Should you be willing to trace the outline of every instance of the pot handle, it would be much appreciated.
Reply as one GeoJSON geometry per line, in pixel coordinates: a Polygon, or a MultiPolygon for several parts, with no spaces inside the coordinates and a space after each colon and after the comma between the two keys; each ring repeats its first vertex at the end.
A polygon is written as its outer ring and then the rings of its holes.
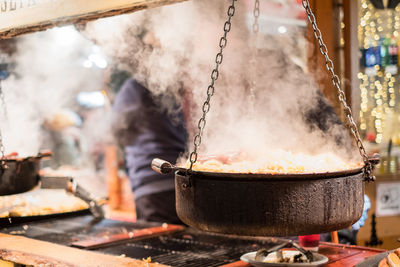
{"type": "Polygon", "coordinates": [[[174,165],[167,161],[157,158],[156,158],[152,160],[151,166],[153,170],[161,174],[167,174],[177,169],[174,165]]]}
{"type": "Polygon", "coordinates": [[[51,158],[49,157],[53,156],[53,152],[49,150],[43,150],[45,151],[40,151],[37,156],[39,158],[51,158]]]}
{"type": "MultiPolygon", "coordinates": [[[[380,155],[376,153],[371,157],[369,157],[368,161],[369,161],[372,167],[372,171],[376,168],[374,167],[380,163],[380,155]]],[[[374,175],[372,175],[373,179],[372,181],[376,181],[374,180],[376,179],[374,175]]],[[[370,181],[370,179],[364,179],[364,181],[370,181]]]]}
{"type": "Polygon", "coordinates": [[[371,158],[370,156],[368,160],[372,165],[373,167],[380,163],[380,156],[379,154],[374,154],[371,158]]]}

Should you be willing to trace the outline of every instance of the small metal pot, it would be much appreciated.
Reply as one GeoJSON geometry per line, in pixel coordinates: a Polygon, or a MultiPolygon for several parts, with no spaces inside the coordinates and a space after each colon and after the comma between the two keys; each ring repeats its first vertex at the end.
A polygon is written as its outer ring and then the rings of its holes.
{"type": "Polygon", "coordinates": [[[328,232],[345,228],[356,222],[361,216],[363,211],[364,197],[363,173],[361,169],[331,173],[313,174],[289,174],[285,175],[259,174],[237,174],[202,172],[194,171],[189,174],[184,168],[174,169],[170,164],[163,161],[153,162],[153,169],[158,170],[163,173],[169,170],[175,170],[176,207],[179,218],[185,223],[193,227],[203,230],[227,234],[270,236],[285,236],[302,235],[328,232]]]}
{"type": "Polygon", "coordinates": [[[7,195],[20,193],[28,191],[32,189],[39,183],[40,177],[39,175],[40,161],[42,158],[51,156],[53,154],[50,152],[45,152],[37,154],[37,156],[21,158],[11,159],[4,159],[5,166],[0,165],[0,195],[7,195]]]}

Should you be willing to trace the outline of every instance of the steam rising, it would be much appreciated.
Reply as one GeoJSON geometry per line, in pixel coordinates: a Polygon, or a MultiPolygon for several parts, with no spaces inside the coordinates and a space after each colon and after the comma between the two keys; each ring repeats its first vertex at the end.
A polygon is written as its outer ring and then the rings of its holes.
{"type": "Polygon", "coordinates": [[[0,115],[1,127],[6,154],[15,151],[21,156],[32,156],[37,154],[41,148],[46,148],[46,142],[49,142],[48,136],[44,137],[43,127],[45,120],[51,117],[62,109],[73,105],[76,93],[80,90],[91,90],[101,88],[102,80],[98,73],[82,67],[83,58],[81,53],[93,45],[84,38],[72,27],[65,27],[60,29],[56,29],[24,36],[18,39],[17,46],[17,52],[12,58],[16,65],[12,75],[2,82],[7,110],[7,119],[1,109],[0,115]]]}
{"type": "MultiPolygon", "coordinates": [[[[314,117],[318,117],[318,92],[312,78],[305,74],[304,59],[306,55],[306,42],[302,31],[294,27],[288,27],[288,32],[283,35],[261,35],[257,41],[258,52],[254,62],[250,61],[254,39],[248,26],[249,20],[244,2],[237,1],[235,14],[232,21],[232,29],[228,35],[228,42],[217,82],[199,152],[200,156],[226,153],[232,151],[244,151],[253,157],[273,158],[278,150],[314,155],[333,152],[345,160],[359,160],[353,144],[343,126],[336,123],[334,117],[329,117],[323,131],[307,120],[309,114],[314,110],[314,117]],[[250,91],[253,76],[256,86],[250,91]]],[[[227,17],[226,11],[230,1],[201,0],[191,1],[121,16],[98,20],[87,24],[82,35],[94,41],[122,68],[129,70],[134,77],[150,89],[155,96],[172,96],[184,105],[189,137],[188,150],[192,150],[192,139],[197,130],[197,122],[202,113],[202,104],[206,98],[206,91],[210,81],[210,74],[215,65],[214,60],[219,48],[219,39],[223,33],[223,26],[227,17]]],[[[80,36],[72,43],[57,42],[56,32],[48,31],[25,37],[19,42],[16,71],[21,76],[8,78],[4,85],[9,119],[1,118],[6,151],[10,152],[17,149],[22,155],[34,155],[39,150],[42,124],[47,115],[70,103],[74,90],[99,87],[102,81],[92,73],[76,66],[81,63],[81,55],[77,54],[89,41],[80,36]],[[14,133],[24,133],[22,137],[14,133]]],[[[161,102],[164,108],[174,107],[168,97],[164,97],[161,102]]],[[[270,25],[260,24],[261,30],[270,25]]],[[[172,115],[177,110],[170,110],[172,115]]]]}
{"type": "MultiPolygon", "coordinates": [[[[316,84],[304,71],[307,45],[303,31],[292,26],[285,35],[264,35],[257,41],[258,55],[255,62],[250,64],[253,37],[248,29],[249,22],[243,1],[238,1],[235,15],[232,22],[232,29],[228,36],[228,44],[225,50],[220,73],[211,102],[211,109],[207,116],[207,122],[198,155],[217,155],[232,151],[243,151],[255,157],[273,158],[276,151],[283,150],[311,155],[334,153],[344,160],[359,160],[353,144],[346,130],[334,115],[327,115],[321,131],[315,122],[308,120],[309,116],[316,118],[323,115],[317,107],[322,103],[327,103],[319,96],[316,84]],[[254,100],[250,96],[251,77],[255,77],[254,100]]],[[[227,17],[226,11],[230,1],[218,1],[202,0],[183,3],[90,23],[86,28],[86,33],[94,39],[123,65],[131,70],[135,78],[146,85],[155,95],[172,94],[179,100],[185,103],[191,102],[190,109],[190,117],[187,125],[190,137],[188,146],[191,151],[193,136],[197,130],[197,122],[202,113],[202,104],[206,98],[206,90],[210,82],[209,76],[215,65],[214,61],[218,48],[219,39],[223,32],[223,25],[227,17]],[[152,45],[145,45],[147,39],[142,36],[149,32],[154,34],[152,45]],[[179,90],[183,85],[185,93],[179,90]]],[[[261,24],[261,29],[269,25],[261,24]]],[[[166,107],[173,106],[164,102],[166,107]]]]}

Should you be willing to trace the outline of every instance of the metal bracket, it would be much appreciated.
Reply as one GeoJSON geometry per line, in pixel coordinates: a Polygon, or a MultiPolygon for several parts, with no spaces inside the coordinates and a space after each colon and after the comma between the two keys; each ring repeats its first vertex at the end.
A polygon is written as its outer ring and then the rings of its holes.
{"type": "Polygon", "coordinates": [[[182,184],[182,188],[184,189],[188,189],[192,187],[192,179],[191,174],[189,174],[187,173],[184,177],[183,175],[184,182],[182,184]]]}

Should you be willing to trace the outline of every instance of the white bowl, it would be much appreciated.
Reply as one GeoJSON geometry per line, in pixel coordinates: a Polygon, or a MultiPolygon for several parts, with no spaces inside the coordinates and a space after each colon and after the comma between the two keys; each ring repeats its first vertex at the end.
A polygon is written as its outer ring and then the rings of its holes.
{"type": "MultiPolygon", "coordinates": [[[[273,266],[277,267],[281,267],[286,266],[291,267],[295,266],[304,267],[308,266],[311,267],[319,266],[328,262],[328,258],[325,256],[321,254],[316,253],[312,253],[314,258],[314,261],[310,263],[278,263],[264,262],[256,260],[255,261],[256,252],[252,252],[242,255],[240,259],[245,262],[249,263],[253,266],[258,267],[273,267],[273,266]]],[[[283,256],[284,257],[292,257],[300,253],[299,251],[291,250],[284,250],[283,252],[282,250],[283,256]]],[[[273,252],[268,255],[266,259],[273,261],[276,257],[276,252],[273,252]]]]}

